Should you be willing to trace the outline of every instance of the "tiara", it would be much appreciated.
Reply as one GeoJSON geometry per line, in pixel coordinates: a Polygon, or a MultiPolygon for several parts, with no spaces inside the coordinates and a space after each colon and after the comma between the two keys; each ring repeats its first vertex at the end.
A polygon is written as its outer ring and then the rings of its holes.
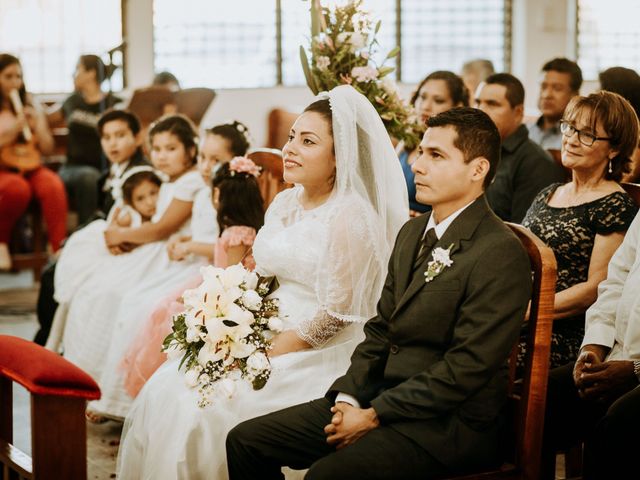
{"type": "Polygon", "coordinates": [[[230,175],[233,176],[237,173],[244,173],[258,177],[261,171],[261,167],[257,166],[251,159],[242,156],[238,156],[233,158],[229,163],[230,175]]]}
{"type": "Polygon", "coordinates": [[[146,165],[136,166],[126,170],[122,177],[113,179],[111,185],[112,196],[116,202],[122,202],[123,196],[122,188],[125,182],[134,175],[144,172],[153,172],[163,182],[167,182],[168,178],[166,174],[157,170],[150,166],[146,165]]]}

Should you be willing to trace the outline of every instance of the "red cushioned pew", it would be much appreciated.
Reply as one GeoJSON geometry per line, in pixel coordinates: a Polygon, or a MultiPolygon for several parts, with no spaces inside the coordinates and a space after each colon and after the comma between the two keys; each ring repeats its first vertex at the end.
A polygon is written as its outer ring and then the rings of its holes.
{"type": "Polygon", "coordinates": [[[2,479],[64,479],[85,480],[87,476],[86,449],[86,429],[85,410],[87,400],[100,399],[100,389],[94,380],[86,373],[60,356],[32,342],[14,336],[0,335],[0,464],[2,468],[2,479]],[[17,382],[27,389],[31,396],[31,428],[32,458],[13,446],[13,427],[12,382],[17,382]]]}

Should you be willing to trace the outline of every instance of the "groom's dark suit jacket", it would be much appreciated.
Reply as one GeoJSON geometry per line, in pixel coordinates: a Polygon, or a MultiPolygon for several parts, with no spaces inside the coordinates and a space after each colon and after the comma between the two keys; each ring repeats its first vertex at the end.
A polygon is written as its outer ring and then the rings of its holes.
{"type": "Polygon", "coordinates": [[[483,194],[453,221],[435,247],[446,248],[453,243],[450,256],[453,263],[430,282],[425,282],[424,273],[431,256],[413,273],[412,269],[428,220],[428,214],[411,220],[399,232],[389,264],[388,274],[378,306],[377,315],[368,321],[364,328],[366,339],[355,349],[348,372],[333,384],[327,395],[332,400],[339,391],[355,396],[363,408],[373,406],[382,425],[387,425],[413,440],[443,464],[456,469],[480,467],[500,460],[499,443],[500,421],[506,398],[508,355],[518,336],[531,292],[531,273],[529,260],[520,242],[502,221],[491,212],[483,194]]]}

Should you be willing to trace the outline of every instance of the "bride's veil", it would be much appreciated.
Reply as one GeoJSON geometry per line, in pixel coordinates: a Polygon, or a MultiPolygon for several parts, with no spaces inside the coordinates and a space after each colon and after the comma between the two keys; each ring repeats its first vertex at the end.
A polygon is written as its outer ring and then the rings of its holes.
{"type": "Polygon", "coordinates": [[[387,266],[396,236],[400,228],[408,219],[408,198],[406,185],[399,161],[389,137],[380,117],[368,99],[350,86],[344,85],[318,95],[318,99],[328,99],[332,110],[332,123],[336,163],[336,181],[333,195],[340,207],[334,217],[334,227],[341,229],[322,264],[327,266],[326,277],[319,275],[317,286],[320,299],[330,315],[348,321],[364,321],[373,315],[386,276],[387,266]],[[340,295],[340,292],[350,292],[350,295],[340,295]]]}

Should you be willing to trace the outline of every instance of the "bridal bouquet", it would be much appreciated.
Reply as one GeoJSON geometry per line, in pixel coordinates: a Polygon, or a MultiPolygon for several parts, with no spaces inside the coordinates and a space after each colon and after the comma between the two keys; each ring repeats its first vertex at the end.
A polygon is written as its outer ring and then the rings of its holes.
{"type": "Polygon", "coordinates": [[[387,77],[395,68],[383,65],[385,61],[399,55],[399,46],[390,51],[380,65],[376,65],[373,60],[378,44],[376,37],[381,25],[380,20],[374,27],[366,12],[362,10],[362,0],[354,0],[343,6],[337,6],[332,10],[321,6],[319,0],[312,0],[311,9],[312,31],[310,48],[311,58],[310,62],[304,47],[300,47],[301,62],[308,86],[314,94],[324,90],[328,91],[341,84],[349,84],[369,99],[379,114],[390,136],[403,141],[408,149],[412,149],[419,143],[425,128],[419,121],[411,105],[401,98],[395,82],[387,77]]]}
{"type": "Polygon", "coordinates": [[[275,277],[260,277],[238,264],[223,269],[210,266],[201,268],[203,281],[197,288],[185,291],[183,295],[184,311],[173,317],[172,333],[165,338],[162,349],[172,358],[183,357],[178,368],[185,367],[185,379],[188,385],[199,388],[199,407],[205,407],[211,403],[211,396],[217,388],[229,396],[233,394],[235,380],[242,378],[250,382],[255,390],[263,388],[270,376],[271,368],[266,352],[270,346],[270,339],[275,332],[281,331],[282,323],[278,316],[278,299],[266,297],[278,287],[275,277]]]}

